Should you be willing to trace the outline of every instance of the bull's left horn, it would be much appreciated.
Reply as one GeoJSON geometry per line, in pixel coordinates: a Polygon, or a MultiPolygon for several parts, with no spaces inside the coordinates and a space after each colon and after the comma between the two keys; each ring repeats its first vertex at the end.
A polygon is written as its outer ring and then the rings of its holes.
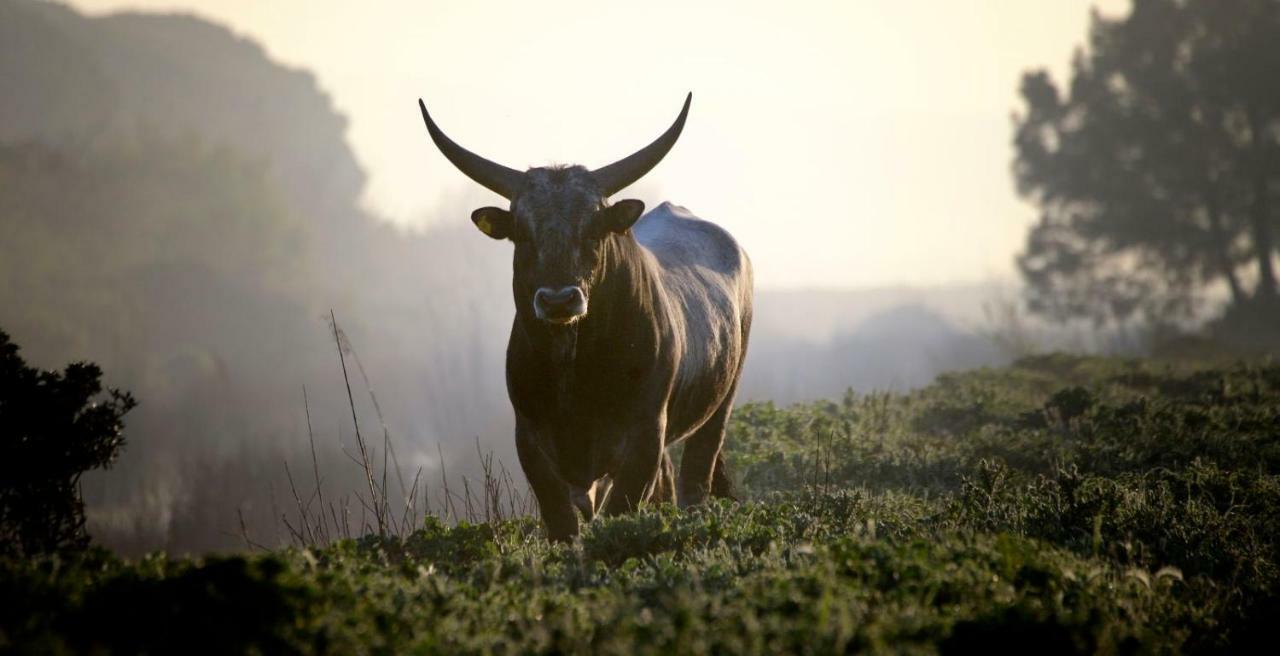
{"type": "Polygon", "coordinates": [[[629,156],[612,164],[599,168],[592,172],[605,196],[609,196],[634,183],[660,162],[673,146],[680,135],[686,120],[693,94],[689,93],[685,101],[681,112],[673,124],[659,137],[649,145],[629,156]]]}
{"type": "Polygon", "coordinates": [[[450,162],[463,173],[479,184],[510,200],[519,188],[524,174],[518,171],[493,162],[471,152],[460,146],[443,133],[430,116],[421,98],[419,102],[422,115],[428,131],[434,143],[450,162]]]}

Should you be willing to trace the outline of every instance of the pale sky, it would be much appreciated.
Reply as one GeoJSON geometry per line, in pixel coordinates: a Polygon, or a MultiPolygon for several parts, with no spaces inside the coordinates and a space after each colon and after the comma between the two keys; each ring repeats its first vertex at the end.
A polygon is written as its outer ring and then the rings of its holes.
{"type": "Polygon", "coordinates": [[[397,224],[416,227],[468,219],[433,211],[438,200],[468,194],[487,204],[505,204],[454,170],[429,142],[415,103],[421,95],[446,133],[473,151],[517,169],[551,163],[578,163],[594,168],[624,156],[655,138],[674,118],[687,90],[695,96],[681,142],[641,183],[616,197],[639,197],[651,206],[668,199],[728,228],[750,252],[760,287],[853,287],[1007,280],[1035,211],[1017,199],[1011,178],[1011,113],[1019,107],[1017,88],[1022,70],[1047,67],[1063,80],[1073,50],[1084,41],[1091,5],[1113,14],[1127,9],[1127,0],[908,0],[671,2],[571,1],[336,2],[327,0],[74,0],[70,3],[93,14],[124,8],[191,12],[217,21],[259,42],[276,62],[309,69],[350,121],[348,137],[370,178],[365,204],[397,224]]]}

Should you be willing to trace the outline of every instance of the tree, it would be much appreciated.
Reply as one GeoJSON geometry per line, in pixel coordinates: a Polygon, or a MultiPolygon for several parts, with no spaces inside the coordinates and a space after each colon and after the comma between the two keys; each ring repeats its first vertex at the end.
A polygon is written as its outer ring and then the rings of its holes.
{"type": "Polygon", "coordinates": [[[1276,234],[1280,227],[1280,20],[1280,3],[1275,0],[1136,0],[1128,17],[1109,19],[1093,13],[1087,49],[1075,56],[1069,88],[1060,91],[1045,71],[1027,72],[1020,87],[1026,110],[1015,117],[1015,175],[1019,192],[1039,207],[1040,216],[1017,263],[1028,284],[1031,311],[1057,319],[1089,318],[1100,324],[1140,316],[1159,320],[1190,316],[1206,290],[1217,283],[1227,287],[1233,308],[1249,305],[1274,308],[1277,302],[1276,234]]]}
{"type": "Polygon", "coordinates": [[[122,417],[136,404],[129,394],[109,389],[105,400],[99,398],[103,391],[98,366],[88,363],[69,364],[63,372],[39,371],[27,366],[7,334],[0,330],[0,554],[23,555],[85,546],[88,540],[84,527],[84,505],[77,485],[83,472],[110,465],[124,445],[122,417]]]}

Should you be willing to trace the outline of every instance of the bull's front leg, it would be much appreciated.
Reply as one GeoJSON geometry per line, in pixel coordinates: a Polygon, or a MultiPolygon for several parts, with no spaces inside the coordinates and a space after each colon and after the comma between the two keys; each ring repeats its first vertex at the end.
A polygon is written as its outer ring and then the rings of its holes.
{"type": "Polygon", "coordinates": [[[609,495],[605,511],[608,516],[630,512],[643,502],[649,500],[659,482],[665,455],[664,429],[660,426],[633,431],[623,437],[625,447],[613,477],[614,483],[609,495]]]}
{"type": "Polygon", "coordinates": [[[579,520],[572,503],[569,489],[556,473],[545,453],[536,443],[534,434],[517,419],[516,438],[517,452],[522,468],[538,502],[540,511],[549,539],[562,542],[570,541],[579,534],[579,520]]]}

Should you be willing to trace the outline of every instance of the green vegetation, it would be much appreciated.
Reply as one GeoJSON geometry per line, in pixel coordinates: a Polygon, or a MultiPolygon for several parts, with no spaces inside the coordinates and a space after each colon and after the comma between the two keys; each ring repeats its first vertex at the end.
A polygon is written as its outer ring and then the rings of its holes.
{"type": "Polygon", "coordinates": [[[3,562],[0,589],[0,643],[39,651],[177,652],[194,644],[217,651],[493,653],[556,652],[641,653],[835,652],[849,650],[944,652],[999,645],[1053,652],[1214,651],[1244,644],[1277,610],[1280,520],[1280,365],[1263,364],[1204,367],[1049,355],[1025,360],[1010,368],[953,374],[910,394],[858,396],[782,409],[760,403],[739,408],[732,429],[729,454],[749,503],[715,504],[683,512],[667,506],[592,523],[576,546],[549,545],[532,519],[448,527],[433,520],[405,539],[369,537],[301,550],[192,560],[155,556],[131,563],[102,551],[3,562]]]}

